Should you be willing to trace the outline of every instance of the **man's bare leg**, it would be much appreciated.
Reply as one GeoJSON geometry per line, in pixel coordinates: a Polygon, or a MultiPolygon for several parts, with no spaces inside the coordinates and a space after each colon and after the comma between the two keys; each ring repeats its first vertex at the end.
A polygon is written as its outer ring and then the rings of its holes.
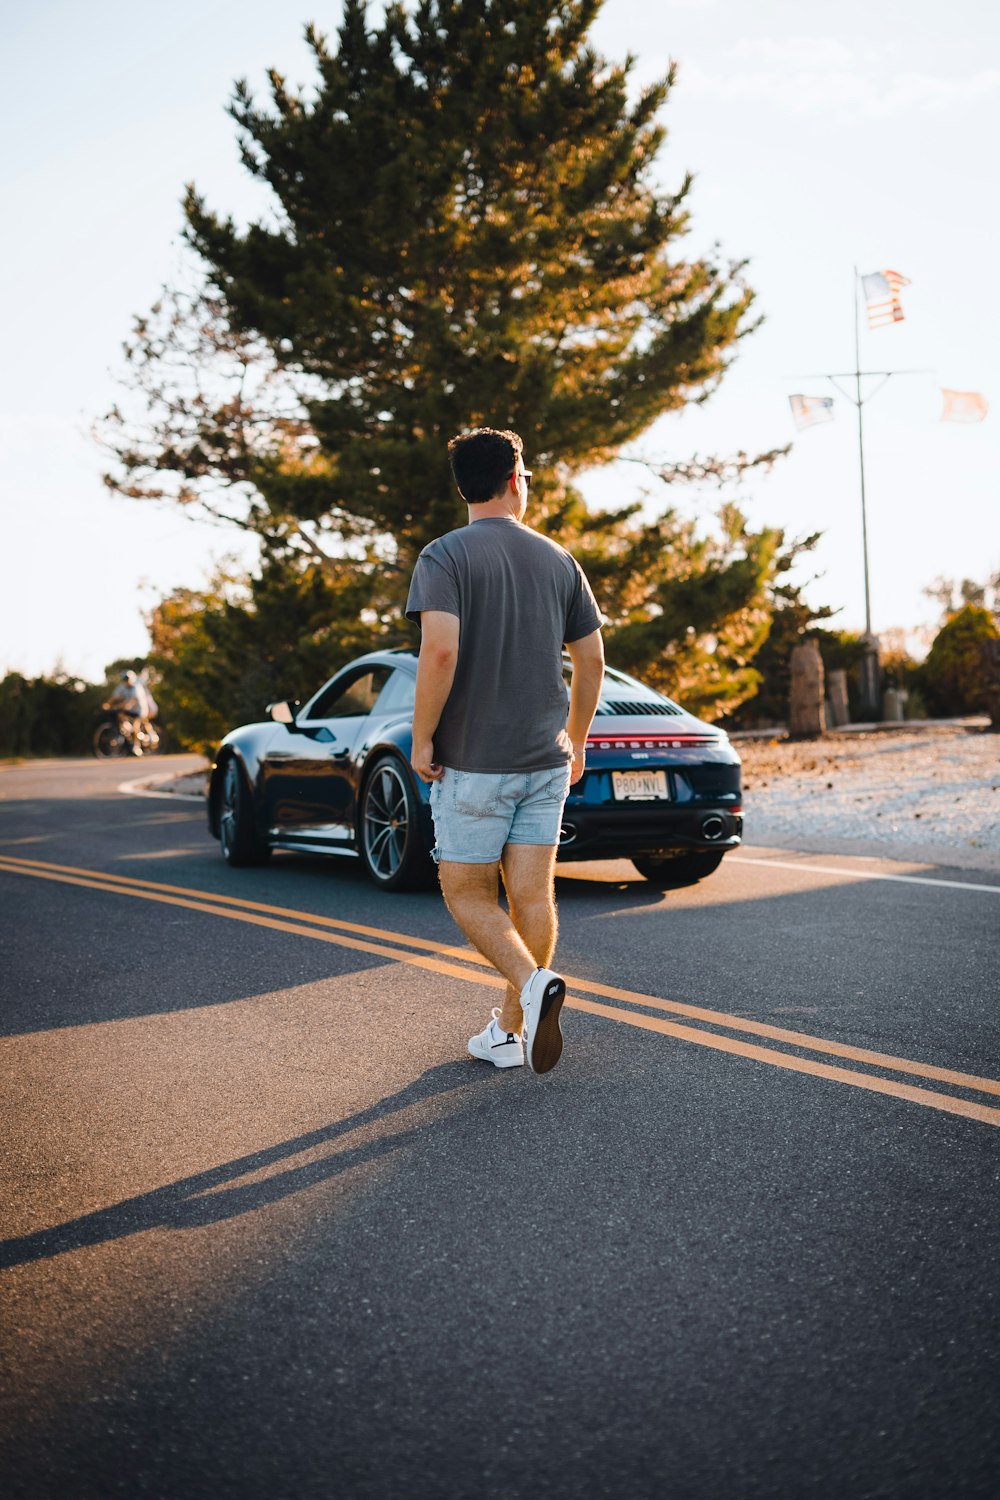
{"type": "MultiPolygon", "coordinates": [[[[538,967],[549,967],[555,950],[558,928],[554,892],[555,846],[508,844],[502,854],[502,872],[512,922],[538,967]]],[[[500,1029],[518,1035],[523,1023],[519,991],[509,982],[499,1020],[500,1029]]]]}
{"type": "Polygon", "coordinates": [[[498,903],[498,881],[499,861],[483,864],[471,864],[441,860],[439,867],[440,884],[447,907],[465,935],[508,981],[508,993],[512,988],[518,996],[537,966],[531,953],[509,917],[498,903]]]}

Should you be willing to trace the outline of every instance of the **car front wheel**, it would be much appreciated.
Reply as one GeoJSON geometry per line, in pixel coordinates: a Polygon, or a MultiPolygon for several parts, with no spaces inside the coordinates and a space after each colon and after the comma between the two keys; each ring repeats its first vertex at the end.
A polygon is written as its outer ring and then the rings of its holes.
{"type": "Polygon", "coordinates": [[[235,867],[264,864],[272,853],[269,845],[259,837],[254,826],[252,800],[239,764],[234,756],[229,758],[223,770],[219,806],[219,827],[222,852],[228,864],[235,867]]]}
{"type": "Polygon", "coordinates": [[[405,769],[395,756],[385,755],[377,760],[364,784],[359,817],[359,849],[368,876],[378,886],[389,891],[428,887],[434,882],[436,871],[425,842],[421,823],[419,798],[405,769]]]}
{"type": "Polygon", "coordinates": [[[673,857],[635,856],[632,861],[640,875],[662,890],[677,889],[693,885],[715,872],[719,867],[725,855],[721,852],[693,853],[673,857]]]}

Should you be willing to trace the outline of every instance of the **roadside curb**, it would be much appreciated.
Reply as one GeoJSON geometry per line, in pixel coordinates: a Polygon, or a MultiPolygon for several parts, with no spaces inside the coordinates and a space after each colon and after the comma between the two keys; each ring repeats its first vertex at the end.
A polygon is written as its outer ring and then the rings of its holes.
{"type": "MultiPolygon", "coordinates": [[[[954,718],[851,723],[826,729],[822,735],[810,737],[816,742],[860,734],[904,732],[919,733],[951,728],[986,729],[990,728],[990,719],[985,714],[954,718]]],[[[772,740],[783,742],[789,739],[787,726],[777,725],[765,729],[735,730],[728,732],[731,741],[772,740]]],[[[794,743],[807,743],[799,740],[794,743]]]]}
{"type": "MultiPolygon", "coordinates": [[[[118,785],[117,791],[122,794],[174,801],[186,800],[204,806],[206,802],[206,795],[171,791],[156,790],[155,788],[183,778],[176,773],[170,773],[154,777],[149,777],[141,780],[125,782],[118,785]]],[[[182,773],[182,775],[189,775],[192,773],[182,773]]]]}

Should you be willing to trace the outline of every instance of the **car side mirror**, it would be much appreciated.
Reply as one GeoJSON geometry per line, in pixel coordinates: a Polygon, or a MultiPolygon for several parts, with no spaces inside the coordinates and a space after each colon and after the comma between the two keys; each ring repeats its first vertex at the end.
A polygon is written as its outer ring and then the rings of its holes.
{"type": "Polygon", "coordinates": [[[267,713],[272,720],[278,723],[294,725],[298,706],[297,702],[280,701],[267,705],[267,713]]]}

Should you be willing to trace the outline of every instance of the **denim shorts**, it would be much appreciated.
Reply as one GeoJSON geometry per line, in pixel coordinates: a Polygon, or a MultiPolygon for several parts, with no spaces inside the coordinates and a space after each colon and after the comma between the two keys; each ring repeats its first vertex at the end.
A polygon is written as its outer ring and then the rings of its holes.
{"type": "Polygon", "coordinates": [[[436,842],[432,853],[436,862],[487,863],[499,860],[507,843],[554,846],[558,844],[563,807],[570,788],[571,764],[563,766],[516,772],[472,772],[445,767],[441,778],[431,784],[430,799],[436,842]]]}

